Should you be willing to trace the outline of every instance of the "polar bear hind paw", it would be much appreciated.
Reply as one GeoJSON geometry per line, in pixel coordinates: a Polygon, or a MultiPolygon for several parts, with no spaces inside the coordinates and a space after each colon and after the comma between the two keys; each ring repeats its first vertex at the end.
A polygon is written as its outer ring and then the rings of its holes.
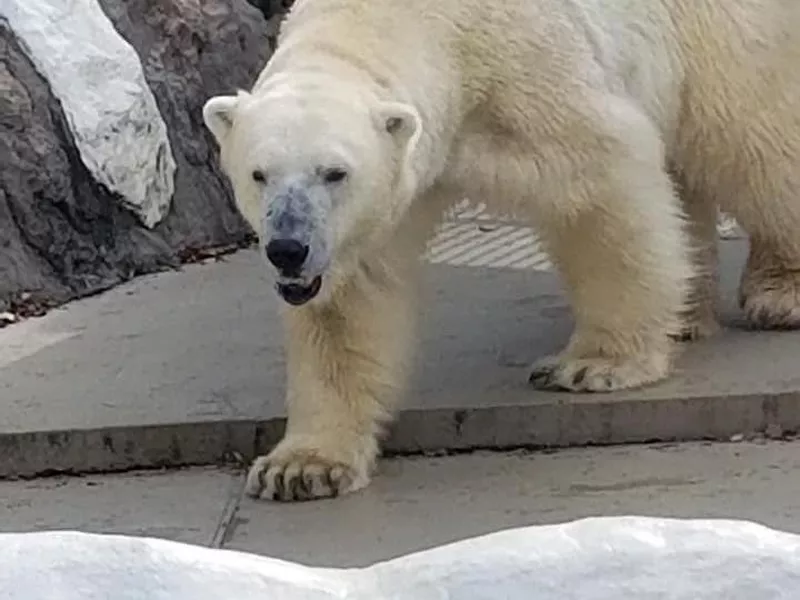
{"type": "Polygon", "coordinates": [[[535,389],[552,391],[587,392],[607,392],[638,387],[661,380],[667,376],[667,369],[663,365],[666,361],[645,361],[633,359],[626,360],[602,358],[569,358],[553,356],[542,359],[534,364],[529,380],[535,389]]]}

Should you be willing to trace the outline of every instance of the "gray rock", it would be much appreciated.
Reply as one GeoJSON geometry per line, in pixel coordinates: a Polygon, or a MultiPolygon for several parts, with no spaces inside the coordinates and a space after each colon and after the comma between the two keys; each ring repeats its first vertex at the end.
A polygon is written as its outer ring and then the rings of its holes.
{"type": "Polygon", "coordinates": [[[202,122],[201,109],[208,96],[250,86],[268,58],[271,44],[267,23],[260,11],[243,0],[206,0],[201,3],[176,0],[100,0],[100,4],[119,33],[131,44],[140,58],[144,75],[164,120],[177,167],[170,213],[152,230],[147,229],[124,206],[121,198],[95,179],[81,159],[63,109],[46,81],[28,58],[4,18],[0,15],[0,238],[0,309],[27,312],[104,290],[138,274],[173,267],[206,248],[247,245],[253,234],[236,210],[229,184],[218,167],[215,145],[202,122]]]}
{"type": "Polygon", "coordinates": [[[163,120],[144,76],[139,58],[135,51],[118,33],[96,0],[82,0],[66,4],[60,0],[13,0],[5,5],[5,16],[31,61],[45,78],[67,117],[67,123],[82,160],[95,179],[120,197],[121,201],[148,227],[153,227],[167,214],[174,189],[175,165],[163,120]]]}
{"type": "Polygon", "coordinates": [[[95,182],[78,155],[61,107],[16,41],[9,28],[0,22],[0,134],[0,300],[6,306],[26,301],[59,303],[73,296],[93,293],[123,280],[139,267],[146,269],[158,266],[173,253],[157,236],[147,233],[137,237],[134,216],[122,209],[112,194],[95,182]]]}
{"type": "Polygon", "coordinates": [[[218,165],[216,145],[202,122],[202,107],[209,96],[251,86],[269,56],[270,44],[264,18],[244,0],[216,0],[199,3],[176,0],[101,0],[101,4],[120,32],[137,50],[142,59],[144,71],[169,130],[171,143],[178,165],[173,211],[159,230],[172,247],[200,248],[241,239],[246,227],[242,218],[235,210],[229,186],[218,165]]]}

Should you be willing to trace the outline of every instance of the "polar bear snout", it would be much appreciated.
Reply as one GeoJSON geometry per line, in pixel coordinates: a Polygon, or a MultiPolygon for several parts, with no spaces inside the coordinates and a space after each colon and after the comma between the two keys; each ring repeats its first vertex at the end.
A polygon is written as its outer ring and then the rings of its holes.
{"type": "Polygon", "coordinates": [[[293,305],[302,305],[316,297],[321,289],[322,278],[330,263],[330,247],[324,198],[312,198],[306,186],[296,184],[280,186],[278,193],[265,198],[267,208],[262,221],[263,252],[268,262],[277,272],[277,291],[286,302],[293,305]]]}
{"type": "Polygon", "coordinates": [[[309,246],[291,238],[284,238],[278,237],[270,240],[266,245],[265,250],[267,258],[284,277],[298,277],[309,253],[309,246]]]}
{"type": "Polygon", "coordinates": [[[273,237],[266,244],[264,248],[267,260],[274,266],[278,273],[278,279],[276,289],[281,298],[289,304],[296,306],[305,304],[317,296],[322,286],[322,275],[318,273],[313,261],[308,261],[312,251],[309,245],[292,238],[280,237],[273,237]]]}

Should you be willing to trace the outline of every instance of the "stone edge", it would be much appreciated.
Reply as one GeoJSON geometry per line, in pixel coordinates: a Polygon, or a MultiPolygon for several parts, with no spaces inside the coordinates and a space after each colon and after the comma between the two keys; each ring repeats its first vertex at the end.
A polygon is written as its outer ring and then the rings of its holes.
{"type": "MultiPolygon", "coordinates": [[[[715,397],[650,399],[633,398],[604,400],[597,396],[554,398],[527,404],[489,406],[477,408],[413,409],[402,412],[391,430],[384,449],[386,455],[459,452],[477,450],[538,449],[653,442],[724,441],[766,434],[772,437],[794,434],[800,430],[800,391],[777,394],[720,395],[715,397]]],[[[262,421],[250,419],[115,427],[101,429],[10,433],[0,434],[0,478],[33,477],[63,473],[74,474],[123,471],[134,469],[178,467],[247,461],[268,451],[279,439],[284,427],[283,417],[262,421]]]]}

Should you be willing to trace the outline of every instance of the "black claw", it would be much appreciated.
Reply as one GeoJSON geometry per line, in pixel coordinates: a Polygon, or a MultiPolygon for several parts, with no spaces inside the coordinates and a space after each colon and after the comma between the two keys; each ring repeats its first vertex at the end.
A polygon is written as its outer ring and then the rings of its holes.
{"type": "Polygon", "coordinates": [[[256,494],[252,494],[256,497],[260,496],[263,491],[267,488],[267,484],[265,478],[266,473],[266,469],[261,469],[263,470],[258,471],[257,476],[259,484],[259,488],[256,494]]]}
{"type": "Polygon", "coordinates": [[[303,485],[302,476],[298,476],[291,479],[289,483],[289,487],[290,497],[293,500],[302,500],[306,498],[303,494],[303,485]]]}
{"type": "Polygon", "coordinates": [[[669,336],[673,341],[680,342],[684,342],[691,341],[694,337],[693,332],[689,330],[685,330],[677,333],[670,334],[669,336]]]}
{"type": "Polygon", "coordinates": [[[583,382],[588,372],[588,366],[580,369],[574,374],[573,379],[573,384],[577,385],[583,382]]]}
{"type": "Polygon", "coordinates": [[[536,386],[546,388],[551,384],[554,373],[554,369],[545,367],[534,370],[529,377],[529,383],[530,383],[536,386]]]}
{"type": "Polygon", "coordinates": [[[303,474],[302,481],[302,489],[306,495],[307,498],[312,498],[314,490],[314,476],[307,474],[303,474]]]}
{"type": "Polygon", "coordinates": [[[548,389],[555,390],[563,389],[561,385],[557,380],[555,371],[552,371],[547,374],[543,385],[548,389]]]}
{"type": "Polygon", "coordinates": [[[282,500],[286,498],[286,489],[284,477],[284,471],[281,471],[276,474],[274,479],[275,487],[274,497],[278,499],[282,500]]]}
{"type": "Polygon", "coordinates": [[[543,373],[541,377],[537,379],[535,383],[540,389],[547,390],[555,391],[562,389],[560,385],[556,379],[556,373],[554,370],[550,370],[543,373]]]}

